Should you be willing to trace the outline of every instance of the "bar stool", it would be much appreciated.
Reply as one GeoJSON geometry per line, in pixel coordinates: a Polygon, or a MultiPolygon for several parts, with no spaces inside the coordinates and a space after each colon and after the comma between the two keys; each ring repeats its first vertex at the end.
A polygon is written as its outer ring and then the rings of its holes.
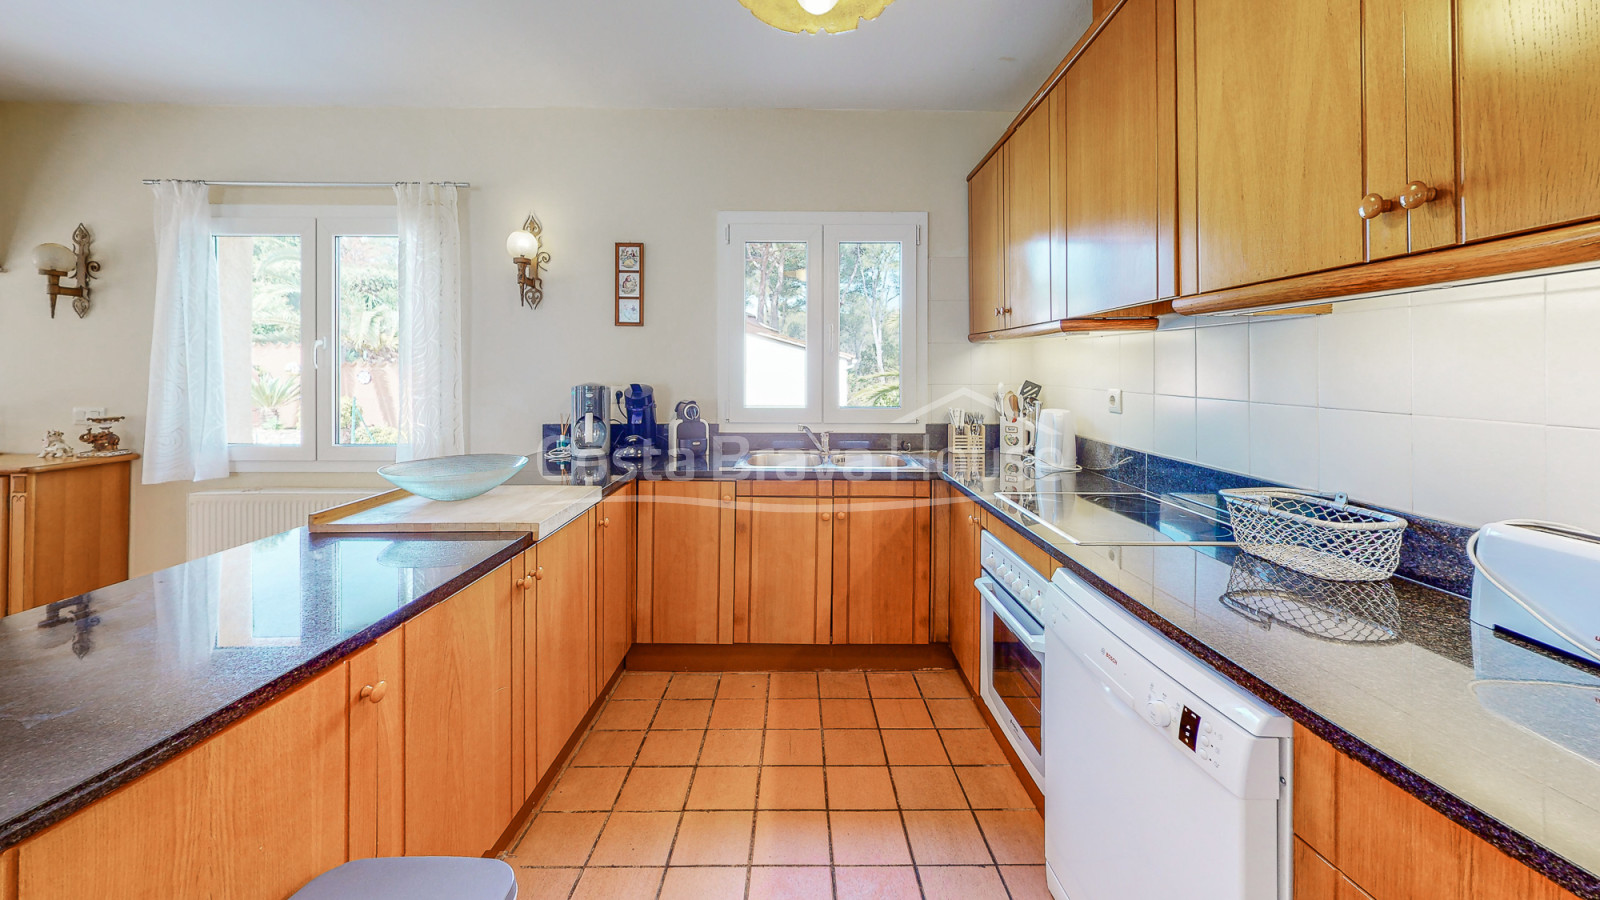
{"type": "Polygon", "coordinates": [[[292,896],[289,900],[515,900],[518,892],[513,869],[502,860],[456,857],[393,857],[356,860],[323,873],[292,896]]]}

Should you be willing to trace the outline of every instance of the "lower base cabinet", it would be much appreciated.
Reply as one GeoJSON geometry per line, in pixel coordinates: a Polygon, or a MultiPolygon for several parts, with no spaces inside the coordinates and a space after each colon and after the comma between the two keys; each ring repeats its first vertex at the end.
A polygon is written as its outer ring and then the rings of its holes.
{"type": "MultiPolygon", "coordinates": [[[[534,581],[526,624],[532,628],[525,636],[532,679],[525,695],[531,700],[526,719],[532,727],[532,743],[528,745],[526,759],[533,764],[525,783],[530,791],[548,771],[595,699],[598,688],[594,676],[594,594],[590,512],[543,540],[524,557],[537,555],[531,571],[534,581]]],[[[509,820],[509,815],[500,821],[502,829],[509,820]]]]}
{"type": "Polygon", "coordinates": [[[404,631],[390,632],[349,658],[348,723],[349,767],[349,855],[351,859],[398,856],[405,855],[406,790],[405,730],[404,631]]]}
{"type": "Polygon", "coordinates": [[[862,482],[840,485],[850,493],[833,496],[833,643],[892,644],[926,643],[930,640],[931,574],[931,486],[926,482],[862,482]]]}
{"type": "Polygon", "coordinates": [[[831,641],[832,539],[833,499],[818,495],[819,487],[827,489],[827,482],[802,482],[771,485],[744,483],[737,485],[734,549],[734,641],[748,643],[825,644],[831,641]]]}
{"type": "Polygon", "coordinates": [[[980,544],[982,529],[979,507],[970,500],[959,499],[950,508],[949,557],[949,643],[958,665],[970,685],[978,686],[980,682],[983,601],[974,584],[981,573],[980,544]]]}

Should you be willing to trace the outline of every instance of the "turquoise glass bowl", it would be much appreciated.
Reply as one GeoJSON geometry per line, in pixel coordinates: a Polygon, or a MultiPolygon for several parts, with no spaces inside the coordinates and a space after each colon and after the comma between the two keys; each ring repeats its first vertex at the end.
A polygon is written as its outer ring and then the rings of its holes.
{"type": "Polygon", "coordinates": [[[424,498],[440,501],[459,501],[478,496],[502,484],[523,468],[530,460],[526,456],[507,454],[467,454],[394,463],[378,469],[378,474],[397,487],[424,498]]]}

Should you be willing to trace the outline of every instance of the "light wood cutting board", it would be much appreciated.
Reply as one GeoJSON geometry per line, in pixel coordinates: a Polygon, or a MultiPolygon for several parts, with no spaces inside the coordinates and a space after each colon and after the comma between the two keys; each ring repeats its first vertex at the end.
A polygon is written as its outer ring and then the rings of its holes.
{"type": "Polygon", "coordinates": [[[398,490],[312,515],[308,527],[314,533],[361,534],[478,532],[531,533],[537,540],[578,516],[601,500],[602,488],[592,486],[502,485],[480,496],[462,501],[433,501],[398,490]]]}

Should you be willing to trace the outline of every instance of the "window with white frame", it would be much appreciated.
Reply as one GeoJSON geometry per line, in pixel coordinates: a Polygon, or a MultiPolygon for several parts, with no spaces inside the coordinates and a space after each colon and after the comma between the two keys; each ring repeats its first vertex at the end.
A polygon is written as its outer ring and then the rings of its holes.
{"type": "Polygon", "coordinates": [[[924,213],[724,213],[719,216],[719,338],[723,421],[732,423],[917,424],[924,390],[921,368],[926,253],[921,239],[927,223],[924,213]]]}
{"type": "Polygon", "coordinates": [[[218,292],[223,312],[223,348],[228,440],[236,469],[330,467],[393,459],[398,431],[399,273],[397,222],[393,208],[216,207],[212,224],[218,292]]]}

